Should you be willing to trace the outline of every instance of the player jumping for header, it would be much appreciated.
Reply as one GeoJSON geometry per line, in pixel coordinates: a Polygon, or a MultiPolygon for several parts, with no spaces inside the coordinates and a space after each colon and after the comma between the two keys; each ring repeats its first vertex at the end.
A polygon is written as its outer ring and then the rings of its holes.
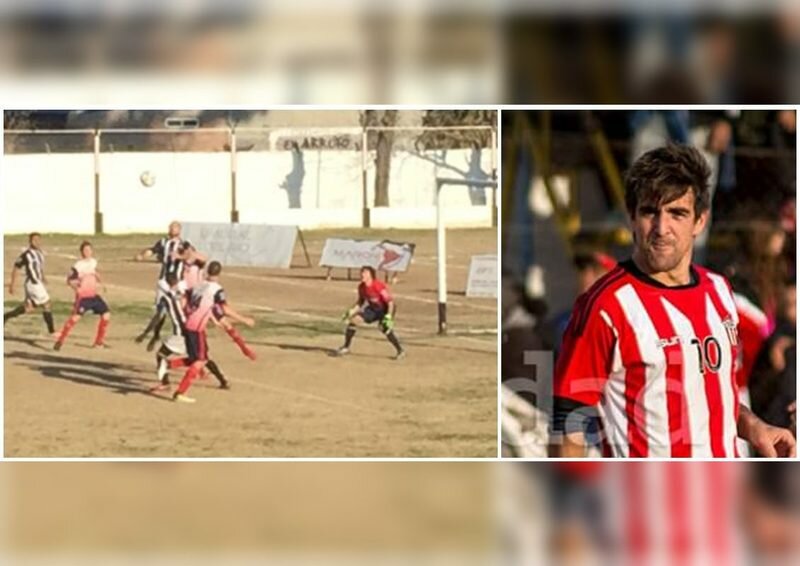
{"type": "Polygon", "coordinates": [[[188,314],[185,326],[185,335],[187,358],[181,360],[182,365],[189,366],[173,397],[174,401],[192,403],[196,400],[185,395],[193,381],[197,378],[208,362],[208,349],[206,333],[206,327],[209,321],[214,315],[214,309],[221,309],[225,316],[251,327],[255,326],[253,319],[241,315],[228,305],[224,290],[218,281],[222,268],[221,264],[215,260],[208,264],[206,281],[194,288],[192,292],[188,307],[188,314]]]}
{"type": "Polygon", "coordinates": [[[97,286],[101,281],[97,268],[97,261],[93,256],[93,249],[90,242],[85,241],[80,244],[81,258],[73,266],[67,279],[67,284],[75,290],[76,297],[72,314],[63,327],[54,346],[54,350],[60,350],[69,334],[75,325],[88,310],[100,315],[93,347],[106,347],[105,338],[110,319],[110,311],[104,300],[97,292],[97,286]]]}
{"type": "Polygon", "coordinates": [[[12,271],[8,289],[10,294],[14,295],[14,286],[18,270],[25,268],[25,281],[24,285],[25,297],[23,304],[4,314],[4,324],[11,319],[30,312],[40,306],[43,310],[43,317],[50,335],[55,335],[54,323],[52,314],[50,297],[45,287],[46,279],[44,273],[44,257],[41,247],[41,234],[34,232],[29,235],[29,247],[18,258],[15,262],[12,271]]]}
{"type": "Polygon", "coordinates": [[[150,324],[135,340],[140,343],[152,329],[155,333],[147,345],[147,351],[152,351],[160,337],[160,331],[165,321],[166,312],[158,308],[162,297],[168,293],[169,287],[166,281],[167,274],[175,273],[180,281],[183,276],[185,261],[191,247],[191,243],[181,238],[181,223],[173,220],[168,227],[168,235],[160,239],[152,246],[141,251],[134,257],[135,262],[142,261],[154,255],[161,264],[155,299],[156,311],[155,322],[150,324]]]}
{"type": "Polygon", "coordinates": [[[343,319],[348,323],[345,332],[345,344],[336,351],[337,356],[343,356],[349,353],[352,340],[356,333],[358,323],[362,322],[368,324],[379,321],[380,327],[389,342],[395,347],[396,353],[394,359],[399,361],[405,357],[405,352],[394,332],[394,323],[395,305],[387,285],[377,279],[375,269],[370,266],[363,266],[360,271],[361,281],[358,288],[358,298],[355,304],[343,315],[343,319]]]}

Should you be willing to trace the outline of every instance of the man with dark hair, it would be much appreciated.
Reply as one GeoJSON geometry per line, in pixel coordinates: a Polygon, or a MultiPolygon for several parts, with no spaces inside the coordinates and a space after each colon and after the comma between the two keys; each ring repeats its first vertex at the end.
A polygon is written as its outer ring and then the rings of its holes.
{"type": "Polygon", "coordinates": [[[94,348],[106,347],[105,338],[110,320],[110,312],[108,306],[97,291],[97,287],[101,280],[97,267],[97,259],[93,257],[93,247],[89,241],[83,241],[80,246],[81,258],[73,266],[67,278],[67,284],[74,289],[76,296],[72,314],[65,323],[54,345],[54,350],[60,350],[69,334],[75,325],[86,312],[90,311],[100,316],[93,345],[94,348]]]}
{"type": "Polygon", "coordinates": [[[626,177],[626,203],[632,227],[634,246],[632,258],[619,264],[579,298],[566,331],[556,369],[554,392],[553,442],[557,455],[568,457],[585,456],[585,430],[587,407],[597,407],[603,426],[605,450],[618,457],[735,457],[737,435],[748,441],[765,457],[794,457],[796,443],[790,431],[766,424],[738,402],[735,372],[740,345],[737,330],[738,318],[729,283],[721,276],[691,263],[694,239],[704,230],[709,214],[708,166],[699,151],[689,146],[670,145],[647,152],[636,161],[626,177]]]}
{"type": "Polygon", "coordinates": [[[4,314],[4,326],[7,321],[20,315],[29,313],[39,306],[43,309],[43,317],[50,335],[54,335],[55,331],[50,298],[45,286],[46,280],[44,273],[44,257],[41,247],[41,234],[34,232],[29,235],[29,246],[18,258],[15,262],[12,271],[8,289],[10,295],[14,295],[14,286],[18,270],[25,269],[25,281],[24,285],[25,297],[23,304],[4,314]]]}
{"type": "Polygon", "coordinates": [[[386,284],[377,279],[375,269],[370,266],[363,266],[360,271],[361,281],[358,288],[358,298],[354,305],[344,313],[342,320],[347,322],[345,333],[345,343],[335,352],[339,356],[343,356],[349,353],[352,340],[356,333],[357,324],[361,322],[368,324],[375,322],[379,322],[381,330],[396,351],[394,360],[402,360],[405,356],[405,352],[394,332],[394,322],[395,304],[386,284]]]}
{"type": "Polygon", "coordinates": [[[173,396],[174,400],[179,402],[194,403],[194,399],[187,396],[186,393],[191,385],[208,363],[208,349],[206,333],[206,327],[209,320],[213,318],[215,309],[219,309],[225,316],[243,323],[251,328],[255,325],[253,319],[241,315],[228,305],[225,292],[219,282],[219,277],[222,267],[218,261],[213,261],[208,264],[206,280],[201,283],[193,289],[187,308],[187,317],[185,325],[185,338],[187,357],[181,360],[174,360],[180,364],[170,363],[170,367],[189,366],[187,371],[173,396]]]}

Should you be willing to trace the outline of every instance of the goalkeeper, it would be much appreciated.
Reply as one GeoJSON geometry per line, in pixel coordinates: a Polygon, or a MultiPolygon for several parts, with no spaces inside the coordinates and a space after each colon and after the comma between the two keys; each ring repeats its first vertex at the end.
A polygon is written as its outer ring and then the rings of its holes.
{"type": "Polygon", "coordinates": [[[396,350],[395,361],[405,358],[405,352],[394,332],[394,320],[395,306],[387,286],[376,278],[376,270],[370,266],[363,266],[360,272],[361,282],[358,288],[358,300],[349,310],[344,313],[342,320],[347,322],[344,345],[336,351],[337,355],[342,356],[349,353],[352,340],[356,332],[359,321],[367,324],[378,322],[383,333],[396,350]]]}

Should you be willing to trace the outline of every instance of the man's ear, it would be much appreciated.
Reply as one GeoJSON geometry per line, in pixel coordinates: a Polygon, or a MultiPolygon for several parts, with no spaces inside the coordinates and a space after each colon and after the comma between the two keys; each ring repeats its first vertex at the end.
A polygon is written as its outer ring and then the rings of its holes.
{"type": "Polygon", "coordinates": [[[710,215],[710,211],[706,210],[697,217],[692,233],[693,237],[697,237],[705,228],[707,224],[710,215]]]}

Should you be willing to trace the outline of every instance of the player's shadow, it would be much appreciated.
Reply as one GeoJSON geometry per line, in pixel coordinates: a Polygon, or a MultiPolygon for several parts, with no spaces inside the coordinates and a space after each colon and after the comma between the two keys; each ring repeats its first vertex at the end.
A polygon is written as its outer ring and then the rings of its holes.
{"type": "Polygon", "coordinates": [[[163,400],[169,400],[149,391],[150,381],[134,375],[137,370],[133,366],[50,354],[39,355],[22,352],[14,352],[6,355],[6,359],[16,359],[26,366],[37,371],[46,377],[66,380],[81,385],[106,388],[117,394],[125,395],[134,394],[140,394],[163,400]]]}
{"type": "Polygon", "coordinates": [[[260,341],[262,342],[250,342],[254,345],[260,345],[277,348],[282,350],[325,353],[330,355],[336,353],[336,348],[330,348],[297,344],[289,344],[274,342],[260,341]]]}
{"type": "Polygon", "coordinates": [[[48,346],[41,344],[42,339],[37,339],[27,338],[16,336],[5,336],[4,339],[5,342],[16,342],[24,344],[33,348],[45,351],[51,350],[52,346],[52,340],[48,341],[48,346]]]}

